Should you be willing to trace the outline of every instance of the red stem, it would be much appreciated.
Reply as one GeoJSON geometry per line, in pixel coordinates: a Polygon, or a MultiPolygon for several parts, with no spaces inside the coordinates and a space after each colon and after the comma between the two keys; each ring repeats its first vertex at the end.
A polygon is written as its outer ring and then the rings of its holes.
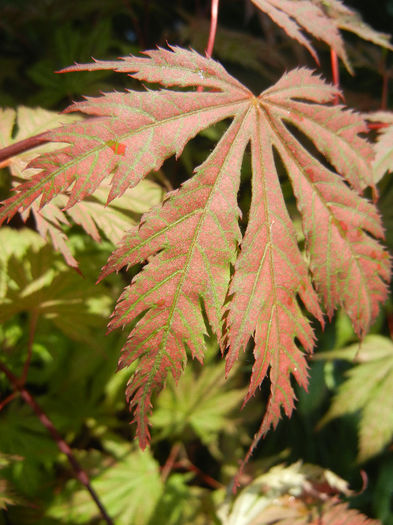
{"type": "MultiPolygon", "coordinates": [[[[332,73],[334,86],[337,88],[341,87],[340,86],[339,66],[338,59],[336,52],[331,48],[330,50],[331,62],[332,73]]],[[[334,104],[338,105],[339,101],[339,97],[337,94],[334,99],[334,104]]]]}
{"type": "Polygon", "coordinates": [[[221,483],[202,471],[187,458],[174,464],[173,467],[182,467],[189,471],[193,472],[197,475],[208,485],[215,489],[219,489],[225,487],[221,483]]]}
{"type": "Polygon", "coordinates": [[[143,33],[140,28],[140,23],[135,15],[135,14],[128,0],[123,0],[123,3],[133,24],[133,25],[138,42],[138,43],[142,50],[146,48],[145,41],[143,33]]]}
{"type": "Polygon", "coordinates": [[[29,138],[19,141],[4,148],[0,149],[0,162],[1,162],[19,154],[34,148],[50,141],[47,136],[45,132],[29,138]]]}
{"type": "Polygon", "coordinates": [[[149,7],[150,0],[144,0],[144,14],[143,33],[144,41],[146,44],[149,40],[149,35],[150,15],[150,5],[149,7]]]}
{"type": "Polygon", "coordinates": [[[1,400],[0,407],[0,411],[4,409],[4,407],[16,397],[17,397],[18,393],[17,391],[14,391],[2,401],[1,400]]]}
{"type": "Polygon", "coordinates": [[[368,121],[367,126],[369,130],[376,129],[376,130],[388,127],[390,126],[390,124],[381,122],[369,122],[368,121]]]}
{"type": "Polygon", "coordinates": [[[66,455],[71,466],[74,471],[76,478],[85,486],[99,510],[105,522],[109,525],[114,525],[112,520],[111,520],[93,488],[90,483],[89,477],[75,457],[70,447],[64,440],[43,410],[26,388],[22,385],[19,379],[0,361],[0,370],[2,370],[12,385],[15,391],[20,393],[21,396],[24,400],[32,409],[56,442],[59,449],[62,452],[66,455]]]}
{"type": "Polygon", "coordinates": [[[216,33],[217,26],[218,12],[219,0],[211,0],[211,17],[210,32],[209,36],[208,43],[205,53],[208,58],[211,58],[213,51],[216,33]]]}
{"type": "MultiPolygon", "coordinates": [[[[211,17],[210,30],[207,47],[205,51],[206,57],[211,58],[213,51],[216,33],[217,26],[218,12],[219,0],[211,0],[211,17]]],[[[203,87],[198,85],[197,92],[203,92],[203,87]]]]}
{"type": "Polygon", "coordinates": [[[178,455],[179,455],[181,448],[181,443],[175,443],[172,447],[168,457],[161,471],[161,478],[163,482],[165,482],[170,473],[173,469],[176,460],[178,455]]]}

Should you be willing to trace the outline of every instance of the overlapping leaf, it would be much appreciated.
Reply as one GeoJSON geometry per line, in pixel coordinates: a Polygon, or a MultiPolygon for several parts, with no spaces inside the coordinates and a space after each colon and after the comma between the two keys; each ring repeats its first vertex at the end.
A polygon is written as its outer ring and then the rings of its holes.
{"type": "Polygon", "coordinates": [[[91,342],[93,332],[102,326],[104,317],[109,314],[111,306],[111,299],[90,280],[84,278],[65,264],[41,238],[37,233],[26,230],[13,230],[4,227],[0,231],[0,252],[3,246],[8,245],[6,252],[0,254],[0,324],[23,312],[31,315],[34,313],[54,324],[58,329],[69,337],[78,341],[91,342]],[[16,244],[24,245],[23,252],[16,244]]]}
{"type": "MultiPolygon", "coordinates": [[[[103,465],[100,470],[93,478],[92,484],[109,513],[116,519],[116,523],[120,525],[128,525],[132,523],[136,525],[147,525],[163,493],[163,483],[160,478],[158,465],[149,450],[142,452],[129,446],[107,441],[104,445],[112,457],[92,451],[88,454],[86,459],[94,466],[103,465]]],[[[61,519],[64,514],[75,523],[91,523],[98,520],[96,507],[85,490],[78,485],[74,480],[70,480],[64,492],[58,495],[48,512],[49,517],[61,519]]]]}
{"type": "MultiPolygon", "coordinates": [[[[137,217],[162,200],[162,191],[160,187],[151,181],[145,180],[137,188],[129,190],[111,206],[105,206],[109,191],[107,184],[102,184],[96,192],[83,202],[78,202],[71,210],[63,211],[68,199],[66,193],[59,194],[48,205],[41,209],[37,200],[32,202],[21,214],[25,222],[32,213],[38,231],[44,239],[49,238],[56,249],[60,251],[70,266],[77,267],[78,263],[72,254],[64,227],[70,225],[70,220],[79,225],[96,241],[100,240],[100,229],[104,234],[114,245],[118,242],[131,225],[135,223],[137,217]]],[[[80,119],[75,115],[64,115],[38,108],[33,109],[21,106],[16,110],[9,109],[0,111],[0,140],[3,147],[64,124],[73,122],[80,119]],[[15,125],[19,131],[12,137],[15,125]]],[[[13,180],[13,187],[19,182],[31,179],[38,172],[29,165],[39,154],[50,152],[59,147],[58,144],[46,144],[31,151],[25,152],[9,159],[5,164],[10,170],[13,180]]]]}
{"type": "Polygon", "coordinates": [[[364,40],[385,48],[392,50],[392,46],[390,42],[391,35],[374,30],[373,28],[363,21],[359,12],[344,5],[341,0],[312,0],[314,4],[318,5],[325,12],[327,16],[331,18],[339,29],[345,30],[353,33],[364,40]]]}
{"type": "Polygon", "coordinates": [[[347,504],[340,502],[336,495],[340,493],[348,497],[351,493],[347,483],[332,472],[317,466],[298,462],[289,466],[279,465],[274,466],[267,472],[259,476],[239,493],[231,506],[230,501],[226,501],[218,510],[218,515],[221,520],[222,525],[303,525],[307,524],[316,525],[378,525],[379,522],[370,519],[354,510],[348,508],[347,504]]]}
{"type": "Polygon", "coordinates": [[[310,41],[303,33],[308,33],[314,37],[323,41],[336,52],[338,56],[342,59],[349,71],[352,71],[345,49],[343,40],[338,29],[343,29],[354,33],[360,37],[381,46],[392,49],[388,35],[376,31],[362,21],[360,16],[354,11],[343,5],[340,0],[331,0],[327,2],[323,0],[251,0],[259,9],[265,13],[291,37],[307,49],[318,63],[317,52],[310,41]]]}
{"type": "Polygon", "coordinates": [[[380,181],[387,171],[393,173],[393,114],[388,112],[381,111],[365,115],[368,121],[379,123],[381,127],[378,132],[377,140],[374,146],[375,154],[375,158],[373,164],[376,183],[380,181]]]}
{"type": "Polygon", "coordinates": [[[147,52],[145,57],[126,57],[118,61],[73,66],[71,70],[112,69],[132,74],[138,79],[181,89],[106,94],[74,105],[69,109],[94,117],[49,133],[52,140],[70,145],[33,161],[33,166],[43,170],[18,188],[15,196],[5,202],[1,215],[5,219],[40,197],[44,206],[60,192],[69,191],[68,208],[95,191],[108,175],[112,176],[108,202],[124,193],[126,189],[137,184],[150,170],[159,169],[167,156],[181,154],[185,144],[200,131],[221,120],[232,118],[227,130],[205,162],[196,169],[194,177],[169,194],[162,205],[147,212],[138,228],[131,230],[111,258],[103,274],[147,261],[146,265],[121,296],[110,324],[112,329],[134,323],[120,360],[120,368],[138,359],[140,366],[128,385],[127,393],[135,412],[141,446],[149,441],[148,419],[153,392],[160,389],[169,373],[178,378],[187,360],[187,350],[202,362],[205,351],[206,318],[224,350],[228,347],[227,374],[251,337],[255,338],[255,360],[247,400],[269,373],[272,390],[263,423],[256,439],[279,420],[281,407],[289,416],[294,408],[294,394],[290,381],[291,373],[302,386],[307,386],[306,363],[302,349],[311,352],[315,338],[303,307],[322,322],[322,313],[312,279],[330,317],[338,304],[344,306],[358,334],[363,336],[376,314],[379,302],[385,299],[390,267],[387,254],[375,239],[384,235],[376,208],[359,194],[374,182],[370,165],[373,149],[358,135],[367,129],[360,117],[342,108],[324,105],[335,97],[338,91],[304,68],[285,74],[275,85],[256,97],[218,64],[191,51],[174,48],[147,52]],[[308,262],[299,251],[294,230],[282,197],[276,165],[278,155],[287,171],[302,215],[308,262]],[[243,155],[249,143],[252,155],[252,200],[247,229],[241,240],[237,199],[243,155]],[[303,145],[302,133],[312,141],[314,150],[303,145]],[[235,271],[230,284],[231,264],[235,271]],[[204,92],[192,90],[202,85],[204,92]],[[321,154],[330,164],[321,161],[321,154]]]}
{"type": "Polygon", "coordinates": [[[343,41],[338,30],[337,26],[331,18],[327,16],[321,7],[315,3],[308,0],[251,0],[260,10],[264,12],[292,38],[308,49],[308,50],[318,63],[317,53],[308,38],[301,31],[305,31],[313,36],[326,42],[329,46],[335,50],[338,56],[342,59],[349,69],[350,68],[343,41]]]}
{"type": "Polygon", "coordinates": [[[391,340],[377,335],[369,335],[361,345],[352,345],[344,349],[320,354],[317,358],[334,359],[340,358],[350,360],[356,357],[357,364],[348,372],[346,380],[340,386],[338,391],[328,412],[322,421],[323,424],[339,416],[360,411],[359,434],[359,460],[364,461],[377,454],[392,440],[393,434],[393,344],[391,340]]]}
{"type": "Polygon", "coordinates": [[[161,429],[161,435],[165,437],[172,435],[184,436],[191,429],[211,451],[211,453],[218,451],[217,445],[219,432],[225,427],[226,434],[237,432],[236,421],[229,416],[240,403],[246,391],[234,388],[230,381],[225,381],[224,372],[224,362],[219,363],[210,363],[204,367],[198,376],[193,371],[191,367],[187,367],[176,388],[172,381],[167,384],[158,401],[152,416],[152,423],[155,429],[161,429]]]}

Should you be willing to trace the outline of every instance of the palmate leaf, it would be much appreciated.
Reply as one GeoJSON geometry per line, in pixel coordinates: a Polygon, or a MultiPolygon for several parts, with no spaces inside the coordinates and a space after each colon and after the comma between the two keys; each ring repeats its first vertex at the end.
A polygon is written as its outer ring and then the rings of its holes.
{"type": "Polygon", "coordinates": [[[381,47],[392,50],[392,46],[389,41],[391,35],[374,30],[373,28],[363,21],[359,12],[344,5],[342,0],[312,0],[313,3],[321,8],[329,18],[331,18],[339,29],[351,32],[363,39],[381,47]]]}
{"type": "Polygon", "coordinates": [[[354,33],[358,36],[375,44],[389,49],[393,49],[389,41],[389,35],[378,32],[363,22],[358,13],[343,5],[340,0],[251,0],[259,9],[265,13],[291,37],[308,50],[318,63],[318,58],[315,49],[308,38],[304,35],[304,31],[326,43],[342,59],[348,70],[352,71],[339,29],[343,29],[354,33]]]}
{"type": "MultiPolygon", "coordinates": [[[[162,199],[162,189],[152,181],[147,180],[137,187],[125,192],[115,205],[105,206],[109,190],[108,185],[104,184],[92,195],[83,202],[79,202],[71,209],[64,211],[68,198],[66,193],[60,194],[41,210],[38,201],[32,202],[30,206],[21,213],[22,219],[26,222],[31,214],[34,218],[37,229],[41,236],[45,239],[49,238],[56,249],[60,251],[70,266],[77,267],[78,263],[72,254],[64,227],[74,223],[80,225],[96,242],[101,239],[100,230],[114,245],[118,242],[131,225],[136,223],[135,216],[139,216],[153,205],[158,204],[162,199]]],[[[20,106],[16,111],[12,109],[0,110],[0,142],[3,147],[35,135],[66,123],[70,123],[80,119],[75,115],[64,115],[39,108],[31,108],[20,106]],[[15,137],[11,137],[15,126],[18,130],[15,137]]],[[[13,187],[22,181],[28,180],[36,174],[37,170],[30,167],[31,161],[40,154],[47,153],[59,148],[59,144],[52,144],[41,145],[32,151],[28,151],[8,159],[5,164],[11,172],[13,187]]]]}
{"type": "Polygon", "coordinates": [[[155,429],[161,429],[160,437],[175,436],[183,436],[192,429],[192,433],[197,435],[206,446],[210,448],[211,453],[217,450],[218,435],[224,427],[227,434],[237,431],[236,422],[231,415],[235,408],[240,406],[245,393],[244,389],[236,389],[230,381],[225,381],[223,366],[224,362],[210,363],[201,370],[199,376],[194,373],[191,367],[187,367],[176,386],[169,380],[165,389],[160,396],[152,416],[152,423],[155,429]]]}
{"type": "Polygon", "coordinates": [[[92,280],[80,275],[65,264],[42,239],[37,233],[26,230],[15,230],[3,227],[0,231],[0,287],[0,323],[4,323],[16,315],[22,313],[31,315],[35,313],[41,318],[48,320],[59,330],[72,339],[90,344],[94,333],[102,327],[105,317],[109,314],[112,302],[110,297],[97,287],[92,280]],[[21,244],[25,247],[22,251],[16,244],[21,244]]]}
{"type": "Polygon", "coordinates": [[[233,119],[209,157],[195,171],[195,175],[144,216],[139,227],[131,230],[111,257],[102,275],[146,261],[146,265],[120,297],[110,325],[111,329],[135,323],[119,361],[122,368],[139,359],[139,368],[126,389],[135,414],[141,447],[149,442],[148,420],[153,392],[160,389],[169,373],[178,378],[187,360],[187,350],[202,362],[205,351],[206,319],[219,340],[223,351],[228,347],[227,374],[251,337],[255,337],[255,360],[247,400],[269,372],[271,392],[264,420],[254,442],[279,419],[281,408],[290,416],[294,406],[294,394],[290,381],[291,373],[302,386],[307,386],[307,367],[302,348],[311,353],[315,339],[304,308],[323,323],[323,315],[313,283],[330,318],[337,304],[345,308],[359,336],[366,332],[386,295],[386,283],[390,274],[388,254],[375,239],[384,235],[376,206],[359,196],[362,190],[373,185],[371,146],[358,135],[367,129],[361,118],[340,106],[326,106],[339,92],[307,69],[297,69],[283,76],[273,87],[256,96],[225,71],[219,63],[178,47],[147,52],[145,57],[127,57],[120,60],[73,66],[70,70],[112,69],[133,74],[134,78],[181,89],[107,94],[72,105],[69,111],[81,111],[94,117],[49,133],[52,140],[71,143],[67,148],[32,161],[42,171],[17,189],[15,195],[6,201],[0,214],[3,220],[41,196],[41,205],[48,204],[55,195],[69,189],[69,207],[92,193],[108,175],[112,175],[110,201],[138,182],[152,169],[158,169],[169,155],[180,155],[186,143],[202,130],[223,119],[233,119]],[[284,203],[276,167],[278,156],[287,170],[302,216],[308,263],[297,247],[295,232],[284,203]],[[243,155],[249,143],[252,155],[252,201],[247,229],[242,240],[238,221],[240,213],[237,199],[243,155]],[[308,136],[319,153],[303,145],[298,133],[308,136]],[[202,85],[204,91],[186,91],[202,85]],[[330,164],[320,161],[320,153],[330,164]]]}
{"type": "Polygon", "coordinates": [[[242,490],[231,505],[229,499],[219,508],[217,513],[222,525],[361,525],[379,525],[378,521],[369,519],[356,511],[349,509],[346,503],[341,503],[337,496],[340,492],[346,496],[351,495],[347,482],[332,472],[319,466],[298,462],[288,466],[277,465],[258,477],[249,485],[242,490]]]}
{"type": "MultiPolygon", "coordinates": [[[[348,503],[336,504],[326,505],[322,517],[317,517],[310,525],[381,525],[381,521],[377,520],[371,519],[354,509],[349,508],[348,503]]],[[[291,525],[290,521],[280,525],[291,525]]]]}
{"type": "Polygon", "coordinates": [[[265,13],[292,38],[308,49],[314,59],[318,62],[317,53],[309,40],[302,31],[305,31],[313,36],[326,42],[337,54],[344,62],[349,70],[351,69],[345,49],[344,44],[336,24],[315,1],[303,0],[251,0],[259,9],[265,13]]]}
{"type": "Polygon", "coordinates": [[[320,423],[325,424],[335,418],[351,413],[360,412],[359,430],[359,461],[364,461],[381,452],[384,448],[393,439],[393,344],[390,339],[376,335],[371,335],[366,337],[361,346],[357,345],[352,345],[340,350],[316,354],[318,359],[345,359],[351,361],[355,358],[357,363],[347,374],[346,380],[341,384],[329,410],[320,423]],[[377,412],[378,418],[374,417],[377,412]],[[363,388],[366,383],[367,388],[363,388]]]}
{"type": "Polygon", "coordinates": [[[374,174],[374,179],[376,183],[380,181],[387,171],[393,173],[393,113],[382,111],[377,112],[365,115],[368,121],[380,123],[383,126],[379,129],[377,139],[374,145],[375,157],[373,162],[374,174]]]}
{"type": "MultiPolygon", "coordinates": [[[[81,456],[82,465],[85,461],[91,469],[100,465],[99,472],[92,476],[92,484],[108,512],[116,521],[117,525],[147,525],[152,523],[150,519],[163,494],[164,486],[159,474],[159,466],[148,449],[143,452],[131,446],[109,441],[105,441],[104,446],[106,454],[100,454],[92,450],[85,457],[81,456]]],[[[87,492],[71,479],[63,492],[59,494],[54,503],[49,509],[48,516],[62,520],[66,516],[68,521],[77,524],[94,523],[100,521],[97,515],[97,509],[87,492]]]]}

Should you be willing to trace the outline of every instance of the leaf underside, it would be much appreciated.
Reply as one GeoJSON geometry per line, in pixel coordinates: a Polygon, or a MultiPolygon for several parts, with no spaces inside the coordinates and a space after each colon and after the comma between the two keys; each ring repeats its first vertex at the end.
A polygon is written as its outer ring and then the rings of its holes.
{"type": "Polygon", "coordinates": [[[92,194],[108,176],[112,176],[108,202],[118,197],[153,170],[157,170],[170,155],[180,155],[186,143],[204,129],[224,119],[233,119],[208,158],[195,171],[195,175],[178,189],[167,194],[163,203],[144,215],[140,224],[126,235],[104,269],[102,276],[139,263],[147,263],[121,295],[110,323],[111,329],[134,324],[118,364],[123,368],[138,359],[139,368],[128,384],[127,395],[134,410],[140,444],[144,448],[150,439],[148,422],[153,394],[162,387],[169,373],[178,378],[186,363],[188,353],[202,362],[206,348],[206,319],[225,353],[227,375],[251,338],[255,340],[253,369],[246,401],[252,396],[268,374],[271,384],[270,397],[262,424],[250,450],[267,430],[278,423],[282,408],[289,417],[295,405],[290,376],[307,388],[307,366],[304,354],[313,350],[314,337],[307,312],[323,323],[322,307],[330,318],[338,304],[346,310],[359,337],[366,333],[387,293],[386,284],[390,275],[389,256],[376,239],[384,236],[376,206],[360,196],[365,187],[373,185],[371,146],[358,135],[367,129],[361,117],[342,107],[327,105],[339,92],[307,69],[297,69],[284,75],[275,85],[256,96],[229,74],[221,65],[194,52],[175,47],[145,52],[146,57],[127,57],[114,61],[72,66],[68,71],[108,69],[131,74],[135,79],[160,84],[171,89],[106,94],[71,105],[68,111],[80,111],[92,117],[48,133],[52,141],[70,144],[65,148],[34,159],[31,166],[42,170],[18,188],[0,212],[3,221],[39,198],[43,207],[58,194],[67,190],[69,208],[92,194]],[[289,217],[279,183],[276,162],[277,155],[288,173],[302,218],[306,247],[304,255],[298,248],[294,227],[289,217]],[[252,197],[247,229],[242,237],[238,222],[240,215],[237,199],[243,156],[249,144],[252,156],[252,197]],[[318,153],[308,150],[299,139],[297,130],[312,141],[318,153]]]}
{"type": "Polygon", "coordinates": [[[351,32],[363,39],[385,48],[393,50],[392,46],[389,41],[390,35],[375,31],[363,21],[358,13],[344,5],[340,0],[297,0],[251,0],[255,6],[267,15],[291,37],[308,50],[318,64],[319,62],[316,50],[310,41],[304,33],[307,33],[315,38],[324,42],[341,58],[348,70],[352,73],[352,68],[345,50],[344,42],[340,33],[340,29],[351,32]]]}

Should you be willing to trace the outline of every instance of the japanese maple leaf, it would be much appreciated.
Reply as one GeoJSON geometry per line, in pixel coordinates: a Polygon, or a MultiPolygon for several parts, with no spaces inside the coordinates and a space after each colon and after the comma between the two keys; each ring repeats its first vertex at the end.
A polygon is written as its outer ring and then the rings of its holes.
{"type": "MultiPolygon", "coordinates": [[[[34,218],[36,227],[41,236],[45,239],[49,238],[56,249],[62,253],[68,265],[78,268],[78,263],[73,256],[68,243],[68,238],[63,228],[70,225],[70,220],[79,225],[96,241],[100,241],[101,237],[99,230],[114,244],[118,243],[130,226],[136,222],[132,214],[139,216],[150,208],[152,204],[156,204],[162,200],[162,192],[159,186],[146,179],[141,186],[129,190],[111,206],[105,206],[110,188],[107,183],[103,183],[93,195],[64,212],[68,198],[66,193],[59,193],[45,208],[40,208],[38,200],[33,201],[21,214],[22,219],[26,222],[31,214],[34,218]]],[[[39,108],[30,108],[21,106],[16,110],[10,109],[0,110],[0,144],[4,147],[59,126],[65,123],[79,120],[78,115],[64,115],[39,108]],[[15,137],[12,136],[15,126],[18,130],[15,137]]],[[[10,171],[13,187],[22,181],[31,179],[38,171],[30,167],[32,160],[40,154],[49,152],[59,148],[60,144],[49,143],[11,157],[4,162],[3,166],[7,166],[10,171]]]]}
{"type": "Polygon", "coordinates": [[[389,35],[377,32],[361,20],[360,16],[354,11],[343,5],[340,0],[295,0],[251,0],[259,9],[265,13],[291,37],[308,49],[315,60],[319,63],[316,51],[309,39],[305,36],[305,32],[326,43],[342,59],[348,70],[352,71],[339,29],[343,29],[354,33],[364,39],[386,48],[393,49],[389,41],[389,35]]]}
{"type": "Polygon", "coordinates": [[[312,2],[320,7],[325,12],[328,17],[332,19],[338,28],[355,34],[364,40],[368,41],[376,45],[392,50],[392,46],[390,42],[390,35],[375,30],[362,20],[360,13],[344,5],[341,0],[312,0],[312,2]]]}
{"type": "Polygon", "coordinates": [[[346,482],[331,471],[315,465],[298,462],[287,466],[283,465],[276,465],[255,479],[239,493],[231,506],[226,502],[220,506],[217,513],[223,525],[303,525],[307,524],[314,525],[379,525],[379,521],[372,520],[354,510],[348,508],[348,504],[340,502],[339,493],[349,498],[353,493],[346,482]]]}
{"type": "Polygon", "coordinates": [[[297,69],[283,76],[275,85],[257,96],[226,72],[220,63],[177,47],[146,52],[146,57],[127,57],[120,60],[73,66],[71,70],[111,69],[132,74],[133,78],[163,85],[172,89],[110,93],[72,105],[69,111],[80,111],[93,117],[49,133],[52,141],[68,142],[70,146],[32,161],[42,171],[17,189],[16,194],[5,202],[1,215],[4,220],[40,196],[42,206],[68,187],[69,207],[93,192],[109,174],[112,178],[108,201],[120,196],[128,187],[136,185],[149,171],[159,169],[167,156],[180,155],[186,143],[202,130],[224,119],[232,121],[208,158],[195,171],[195,175],[144,216],[139,226],[131,230],[111,257],[102,275],[139,263],[147,263],[120,297],[109,328],[131,325],[131,332],[120,359],[120,368],[138,360],[139,365],[126,390],[135,414],[141,447],[149,442],[148,420],[153,393],[161,388],[169,373],[178,378],[187,360],[187,351],[202,362],[205,351],[206,318],[227,354],[227,374],[251,337],[255,340],[255,361],[246,400],[250,398],[268,373],[272,389],[263,422],[252,446],[271,425],[277,425],[282,407],[288,416],[294,408],[294,394],[290,381],[291,373],[302,386],[307,387],[307,366],[303,350],[312,352],[314,338],[307,311],[323,323],[320,301],[330,317],[338,304],[347,311],[359,336],[365,333],[386,296],[386,282],[390,276],[388,255],[376,239],[384,235],[376,207],[360,196],[361,190],[373,184],[371,146],[358,135],[367,129],[361,117],[339,106],[326,106],[339,92],[307,69],[297,69]],[[280,187],[275,159],[278,155],[287,170],[302,217],[307,257],[303,257],[297,245],[294,228],[287,211],[280,187]],[[240,214],[237,199],[243,155],[249,143],[252,155],[252,200],[247,228],[243,238],[238,223],[240,214]],[[317,152],[305,148],[296,129],[312,141],[317,152]],[[204,91],[194,91],[200,85],[204,91]]]}
{"type": "Polygon", "coordinates": [[[349,413],[359,413],[359,449],[358,460],[362,462],[379,453],[392,441],[393,435],[393,343],[390,339],[377,335],[371,335],[366,337],[361,346],[355,344],[340,350],[318,353],[318,359],[344,359],[351,362],[355,360],[357,364],[346,373],[346,379],[339,387],[328,413],[324,416],[319,425],[321,426],[333,419],[349,413]],[[362,388],[367,381],[368,389],[362,388]],[[377,410],[379,417],[374,418],[377,410]]]}
{"type": "Polygon", "coordinates": [[[375,183],[379,182],[385,174],[387,172],[393,173],[393,113],[385,111],[380,111],[364,115],[366,119],[372,122],[376,122],[379,127],[377,139],[374,145],[375,157],[373,163],[375,183]]]}

